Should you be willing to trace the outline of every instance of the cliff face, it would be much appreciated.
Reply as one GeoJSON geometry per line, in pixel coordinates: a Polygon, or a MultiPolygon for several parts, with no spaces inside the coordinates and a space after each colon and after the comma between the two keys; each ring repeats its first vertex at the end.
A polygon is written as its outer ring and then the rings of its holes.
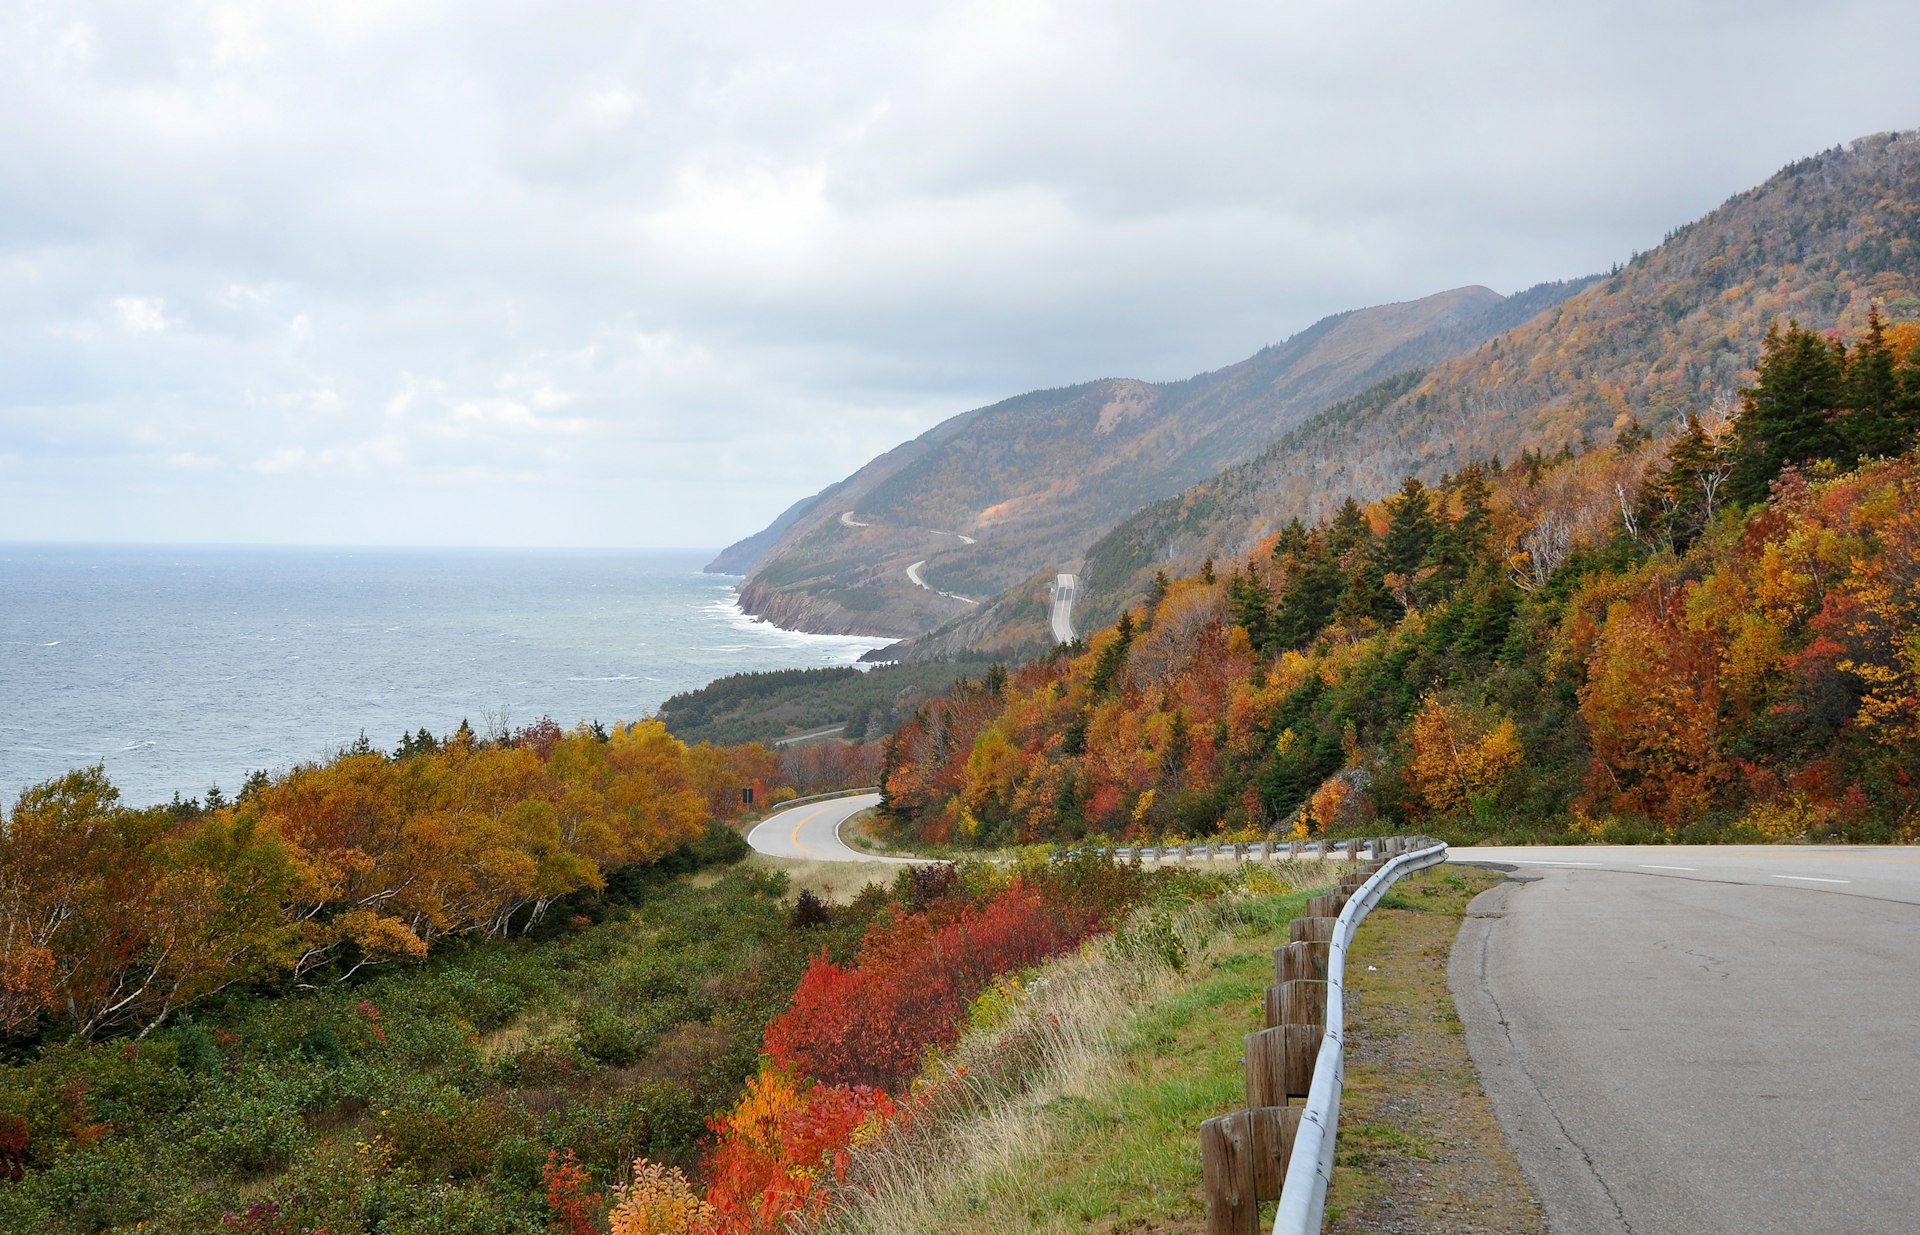
{"type": "Polygon", "coordinates": [[[744,612],[786,629],[818,634],[855,635],[901,639],[916,633],[910,622],[893,619],[881,612],[851,610],[822,595],[803,590],[779,588],[750,578],[738,587],[739,602],[744,612]]]}
{"type": "Polygon", "coordinates": [[[1114,379],[1031,393],[956,417],[878,458],[720,556],[714,566],[750,570],[742,598],[750,612],[798,629],[914,637],[975,614],[1011,585],[1072,565],[1105,531],[1136,510],[1251,456],[1334,401],[1395,373],[1456,354],[1510,325],[1509,305],[1558,300],[1572,285],[1553,285],[1520,298],[1504,298],[1480,286],[1457,289],[1420,300],[1338,314],[1238,364],[1173,384],[1114,379]]]}

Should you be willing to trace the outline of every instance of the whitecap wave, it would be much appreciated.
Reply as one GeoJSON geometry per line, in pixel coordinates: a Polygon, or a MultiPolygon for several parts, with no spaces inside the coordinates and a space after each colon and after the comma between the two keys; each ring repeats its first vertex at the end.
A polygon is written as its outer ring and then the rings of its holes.
{"type": "Polygon", "coordinates": [[[45,647],[52,647],[61,645],[64,641],[62,640],[53,640],[55,641],[41,643],[40,646],[45,647]]]}

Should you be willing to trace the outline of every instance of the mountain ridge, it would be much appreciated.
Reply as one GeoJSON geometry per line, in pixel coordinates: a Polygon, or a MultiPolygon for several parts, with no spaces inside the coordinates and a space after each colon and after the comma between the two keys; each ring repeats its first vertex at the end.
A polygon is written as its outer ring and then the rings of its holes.
{"type": "Polygon", "coordinates": [[[1472,285],[1409,301],[1336,313],[1244,360],[1173,383],[1110,378],[1026,393],[952,417],[786,511],[770,527],[724,550],[708,569],[747,574],[739,590],[743,609],[782,625],[822,633],[862,633],[908,638],[933,631],[1039,570],[1071,565],[1102,532],[1147,502],[1190,486],[1260,449],[1325,406],[1393,372],[1449,356],[1510,324],[1501,311],[1516,302],[1530,310],[1568,295],[1579,283],[1546,284],[1512,298],[1472,285]]]}
{"type": "Polygon", "coordinates": [[[1088,550],[1081,590],[1089,622],[1107,622],[1146,595],[1155,570],[1190,571],[1207,555],[1237,556],[1293,517],[1313,519],[1349,496],[1363,501],[1386,494],[1410,473],[1431,484],[1460,464],[1489,456],[1551,451],[1637,424],[1657,433],[1687,413],[1730,410],[1769,325],[1787,317],[1819,330],[1858,328],[1876,302],[1898,317],[1920,315],[1920,132],[1875,134],[1800,160],[1668,235],[1662,243],[1511,331],[1430,368],[1416,381],[1382,399],[1384,384],[1308,419],[1258,455],[1120,522],[1088,550]]]}

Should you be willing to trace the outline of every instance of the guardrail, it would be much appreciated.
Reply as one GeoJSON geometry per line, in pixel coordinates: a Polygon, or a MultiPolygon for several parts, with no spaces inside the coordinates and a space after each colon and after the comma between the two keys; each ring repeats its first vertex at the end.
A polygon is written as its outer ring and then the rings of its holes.
{"type": "Polygon", "coordinates": [[[1091,847],[1056,851],[1051,856],[1052,861],[1064,861],[1085,852],[1123,862],[1139,856],[1143,862],[1163,862],[1172,860],[1230,858],[1240,861],[1272,859],[1283,856],[1290,859],[1311,858],[1358,860],[1363,852],[1381,853],[1384,845],[1397,838],[1355,838],[1346,840],[1306,840],[1278,841],[1271,839],[1252,842],[1220,843],[1196,843],[1154,846],[1091,847]]]}
{"type": "Polygon", "coordinates": [[[1313,1083],[1294,1139],[1274,1227],[1275,1235],[1318,1235],[1333,1161],[1344,1070],[1344,961],[1358,925],[1400,876],[1445,862],[1448,850],[1444,842],[1393,857],[1359,889],[1340,912],[1328,950],[1326,1027],[1314,1069],[1313,1083]]]}
{"type": "Polygon", "coordinates": [[[1336,891],[1309,899],[1305,916],[1290,923],[1288,944],[1274,951],[1275,981],[1265,992],[1266,1028],[1245,1038],[1245,1108],[1204,1122],[1200,1130],[1208,1235],[1257,1235],[1260,1203],[1278,1199],[1274,1235],[1318,1235],[1332,1166],[1344,1072],[1344,975],[1346,955],[1358,925],[1400,876],[1444,862],[1446,845],[1415,838],[1392,837],[1372,840],[1367,871],[1344,877],[1336,891]],[[1293,1098],[1305,1099],[1304,1107],[1289,1105],[1293,1098]]]}
{"type": "Polygon", "coordinates": [[[767,808],[769,814],[797,805],[843,797],[880,792],[880,786],[869,786],[832,791],[794,798],[770,805],[767,808]]]}

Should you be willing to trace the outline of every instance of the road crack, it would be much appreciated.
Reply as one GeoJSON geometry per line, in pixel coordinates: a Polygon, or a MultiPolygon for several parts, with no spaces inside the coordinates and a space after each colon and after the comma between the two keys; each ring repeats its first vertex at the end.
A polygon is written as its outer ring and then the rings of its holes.
{"type": "Polygon", "coordinates": [[[1507,1053],[1527,1085],[1539,1100],[1541,1106],[1552,1119],[1561,1139],[1577,1151],[1589,1174],[1611,1207],[1621,1230],[1628,1235],[1634,1235],[1634,1230],[1615,1194],[1589,1151],[1573,1134],[1556,1106],[1525,1064],[1505,1013],[1489,982],[1488,967],[1488,947],[1491,935],[1490,931],[1482,933],[1478,946],[1477,980],[1481,990],[1494,1010],[1500,1034],[1506,1043],[1507,1053]]]}

